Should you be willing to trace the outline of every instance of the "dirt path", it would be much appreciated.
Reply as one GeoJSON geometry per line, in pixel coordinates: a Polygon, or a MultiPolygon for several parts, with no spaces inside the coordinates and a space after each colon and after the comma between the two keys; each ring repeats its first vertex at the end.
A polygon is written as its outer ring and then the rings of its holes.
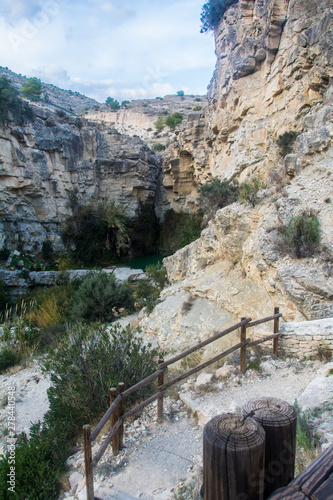
{"type": "MultiPolygon", "coordinates": [[[[198,385],[198,377],[192,378],[178,387],[180,399],[169,397],[165,399],[165,420],[161,425],[157,421],[156,403],[152,405],[138,418],[125,424],[125,447],[117,457],[113,457],[110,446],[94,471],[95,496],[102,500],[129,500],[133,499],[156,500],[192,499],[197,498],[193,491],[194,485],[198,491],[201,483],[200,475],[202,462],[202,433],[203,425],[214,416],[225,411],[238,411],[246,401],[255,397],[274,396],[292,403],[302,394],[310,382],[316,375],[321,363],[310,361],[300,361],[295,358],[287,360],[275,360],[268,358],[260,363],[260,372],[250,370],[243,376],[231,366],[231,373],[224,378],[217,372],[211,372],[209,384],[198,385]],[[185,480],[184,495],[176,497],[175,493],[180,485],[185,480]]],[[[30,422],[42,417],[47,408],[46,390],[48,383],[42,376],[36,365],[9,376],[2,377],[0,382],[1,394],[4,395],[9,384],[17,387],[17,422],[20,429],[26,428],[30,422]]],[[[70,500],[86,500],[83,453],[81,451],[69,458],[68,486],[60,498],[70,500]]],[[[99,443],[96,443],[93,453],[98,449],[99,443]]],[[[2,420],[0,427],[5,424],[2,420]]]]}
{"type": "MultiPolygon", "coordinates": [[[[316,374],[321,363],[309,361],[304,362],[294,359],[285,361],[268,359],[261,364],[261,372],[250,370],[244,376],[237,372],[230,376],[223,383],[214,376],[208,387],[202,387],[196,391],[196,378],[191,379],[180,387],[180,400],[166,399],[166,421],[162,424],[156,423],[156,407],[153,406],[137,420],[128,425],[125,431],[125,448],[118,457],[113,457],[109,450],[103,458],[94,475],[96,483],[95,495],[102,500],[138,498],[148,500],[173,500],[181,479],[188,478],[187,482],[198,490],[200,486],[200,474],[202,463],[202,429],[204,424],[214,416],[224,411],[238,411],[243,404],[253,397],[272,396],[280,398],[292,403],[299,397],[316,374]]],[[[85,500],[84,480],[82,481],[71,500],[85,500]]],[[[80,452],[75,458],[72,469],[78,469],[83,472],[82,464],[83,456],[80,452]]],[[[177,497],[191,499],[196,498],[189,485],[190,496],[177,497]]]]}

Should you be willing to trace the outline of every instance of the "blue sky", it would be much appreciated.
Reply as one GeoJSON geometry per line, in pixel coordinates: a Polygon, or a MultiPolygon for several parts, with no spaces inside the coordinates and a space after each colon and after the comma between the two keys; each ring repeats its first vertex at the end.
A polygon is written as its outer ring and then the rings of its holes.
{"type": "Polygon", "coordinates": [[[103,103],[108,95],[119,100],[149,98],[175,93],[180,89],[190,94],[204,94],[213,72],[215,64],[214,43],[212,34],[200,34],[200,12],[205,0],[15,0],[0,0],[0,65],[27,76],[37,76],[43,81],[67,89],[76,90],[103,103]]]}

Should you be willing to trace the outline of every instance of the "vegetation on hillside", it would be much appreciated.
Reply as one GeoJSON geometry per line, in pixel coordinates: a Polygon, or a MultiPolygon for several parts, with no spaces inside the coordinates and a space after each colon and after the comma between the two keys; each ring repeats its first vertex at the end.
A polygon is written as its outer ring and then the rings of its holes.
{"type": "Polygon", "coordinates": [[[282,245],[283,249],[299,258],[310,256],[319,250],[321,238],[320,221],[313,213],[303,213],[291,218],[288,224],[282,227],[281,231],[282,245]]]}
{"type": "Polygon", "coordinates": [[[298,133],[295,131],[288,131],[278,136],[277,145],[279,146],[280,150],[280,154],[284,157],[289,154],[293,151],[293,145],[296,140],[298,133]]]}
{"type": "Polygon", "coordinates": [[[177,125],[179,125],[183,120],[183,116],[180,112],[176,112],[171,115],[169,115],[164,119],[160,116],[158,119],[154,124],[157,131],[162,131],[165,126],[167,126],[171,129],[175,129],[177,125]]]}
{"type": "Polygon", "coordinates": [[[213,31],[218,25],[223,16],[229,7],[234,4],[238,2],[238,0],[209,0],[203,5],[201,15],[201,32],[213,31]]]}
{"type": "Polygon", "coordinates": [[[208,182],[199,187],[198,191],[199,193],[199,202],[201,207],[204,212],[207,219],[210,219],[214,215],[216,211],[236,201],[239,195],[239,185],[237,181],[227,181],[229,180],[222,181],[221,179],[214,177],[208,182]]]}
{"type": "Polygon", "coordinates": [[[0,124],[6,122],[10,120],[17,121],[21,121],[25,118],[31,118],[32,114],[31,110],[28,105],[23,103],[19,96],[17,92],[12,85],[9,79],[4,76],[0,76],[0,124]]]}
{"type": "Polygon", "coordinates": [[[36,78],[37,77],[32,77],[27,80],[22,86],[21,90],[22,92],[31,96],[38,97],[38,98],[41,96],[42,92],[42,87],[40,79],[36,78]]]}
{"type": "Polygon", "coordinates": [[[119,101],[111,97],[107,97],[105,103],[112,111],[116,111],[116,110],[120,109],[120,105],[119,101]]]}

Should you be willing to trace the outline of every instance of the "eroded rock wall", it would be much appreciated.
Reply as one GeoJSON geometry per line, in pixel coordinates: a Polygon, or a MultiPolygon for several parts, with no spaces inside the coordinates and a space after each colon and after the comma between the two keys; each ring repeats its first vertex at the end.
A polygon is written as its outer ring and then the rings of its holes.
{"type": "Polygon", "coordinates": [[[77,117],[65,117],[61,119],[51,110],[34,105],[34,119],[19,126],[12,124],[0,128],[0,247],[5,242],[9,248],[23,247],[23,249],[32,251],[39,250],[43,241],[47,238],[54,242],[57,249],[61,244],[61,224],[66,216],[71,213],[69,203],[69,194],[75,190],[78,197],[86,202],[92,200],[112,199],[125,208],[128,215],[134,216],[140,201],[154,205],[160,182],[161,170],[161,157],[150,150],[144,142],[139,139],[123,135],[105,125],[92,123],[77,117]]]}
{"type": "MultiPolygon", "coordinates": [[[[333,82],[333,14],[331,1],[293,0],[242,0],[229,8],[215,32],[217,61],[215,73],[208,90],[209,112],[199,117],[190,117],[177,132],[177,141],[170,146],[166,154],[164,184],[174,194],[169,196],[173,206],[190,209],[196,205],[195,188],[213,176],[244,181],[255,175],[266,182],[266,188],[259,193],[259,201],[255,207],[238,202],[219,211],[198,240],[164,260],[172,285],[165,293],[165,300],[177,304],[179,313],[188,296],[193,298],[192,319],[194,323],[211,325],[210,306],[218,307],[225,326],[235,323],[243,316],[250,316],[254,319],[271,315],[275,306],[279,306],[285,321],[301,321],[333,317],[333,82]],[[299,214],[312,214],[318,217],[321,229],[321,248],[314,255],[298,259],[286,249],[281,237],[281,228],[299,214]],[[178,166],[184,153],[190,161],[185,165],[193,188],[175,197],[180,172],[178,166]],[[278,136],[294,130],[298,135],[289,152],[283,155],[277,143],[278,136]],[[206,307],[196,311],[196,300],[206,301],[206,307]]],[[[184,329],[181,313],[169,321],[161,306],[143,323],[151,336],[166,347],[168,335],[182,351],[182,342],[192,345],[190,328],[184,329]]],[[[195,340],[209,336],[205,328],[199,330],[193,325],[195,340]]]]}
{"type": "Polygon", "coordinates": [[[229,8],[215,31],[217,64],[208,91],[209,104],[208,111],[200,116],[190,116],[177,131],[177,140],[167,149],[164,168],[166,188],[170,190],[171,185],[175,193],[168,196],[175,206],[192,208],[196,205],[197,188],[212,176],[228,179],[237,178],[242,181],[253,175],[275,181],[287,169],[302,168],[296,158],[282,158],[277,142],[278,137],[285,132],[294,131],[312,135],[312,142],[325,141],[322,150],[328,147],[327,119],[332,101],[331,81],[333,74],[332,30],[333,14],[331,0],[324,0],[320,2],[300,0],[241,0],[229,8]],[[185,152],[190,156],[194,188],[182,197],[177,197],[177,170],[173,167],[185,152]],[[323,116],[324,123],[317,126],[323,116]],[[313,126],[314,119],[318,123],[313,126]]]}

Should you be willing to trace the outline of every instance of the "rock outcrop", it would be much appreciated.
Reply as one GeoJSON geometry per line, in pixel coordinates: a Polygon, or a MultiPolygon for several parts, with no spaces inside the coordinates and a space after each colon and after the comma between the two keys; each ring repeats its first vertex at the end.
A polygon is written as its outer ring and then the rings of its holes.
{"type": "MultiPolygon", "coordinates": [[[[195,315],[195,304],[192,309],[193,323],[211,325],[211,305],[218,306],[226,326],[236,322],[242,316],[250,316],[255,319],[272,314],[274,306],[279,306],[285,321],[299,321],[333,317],[333,209],[332,205],[333,115],[333,14],[330,0],[319,2],[299,0],[242,0],[228,9],[215,31],[217,61],[216,69],[208,90],[209,104],[208,113],[189,118],[177,131],[177,140],[167,149],[164,166],[164,186],[175,194],[169,198],[172,205],[193,209],[196,203],[195,188],[213,176],[223,179],[237,179],[241,182],[255,176],[265,181],[267,187],[259,193],[259,203],[254,207],[238,202],[219,211],[197,241],[164,260],[172,286],[165,294],[167,301],[177,304],[180,312],[185,294],[206,301],[206,306],[195,315]],[[311,257],[298,259],[286,252],[280,237],[280,229],[294,217],[303,213],[316,215],[320,221],[322,246],[320,252],[311,257]],[[278,136],[295,130],[297,138],[287,151],[282,152],[277,143],[278,136]],[[178,189],[178,179],[186,178],[182,190],[178,189]]],[[[198,327],[184,329],[180,317],[168,319],[161,304],[143,323],[152,337],[164,345],[169,334],[175,340],[185,332],[181,342],[191,345],[208,334],[205,328],[197,335],[198,327]]]]}
{"type": "MultiPolygon", "coordinates": [[[[79,93],[75,91],[61,89],[51,84],[42,83],[42,92],[41,99],[42,99],[54,105],[65,109],[74,114],[78,114],[86,112],[91,109],[98,110],[103,106],[95,100],[79,93]]],[[[17,74],[7,68],[1,67],[0,65],[0,76],[4,76],[10,80],[13,87],[20,91],[21,91],[22,85],[25,84],[28,78],[19,74],[17,74]]]]}
{"type": "Polygon", "coordinates": [[[142,140],[121,134],[106,125],[91,123],[84,119],[72,116],[60,118],[55,112],[37,105],[33,105],[34,118],[20,126],[12,124],[0,128],[0,177],[1,181],[0,204],[0,248],[5,243],[10,248],[20,247],[30,251],[39,250],[43,241],[47,238],[53,242],[58,249],[61,244],[60,237],[60,226],[65,217],[71,213],[68,202],[70,192],[76,192],[79,198],[89,201],[105,199],[113,199],[125,209],[130,216],[134,215],[140,202],[154,205],[160,183],[161,171],[161,157],[150,150],[142,140]]]}

